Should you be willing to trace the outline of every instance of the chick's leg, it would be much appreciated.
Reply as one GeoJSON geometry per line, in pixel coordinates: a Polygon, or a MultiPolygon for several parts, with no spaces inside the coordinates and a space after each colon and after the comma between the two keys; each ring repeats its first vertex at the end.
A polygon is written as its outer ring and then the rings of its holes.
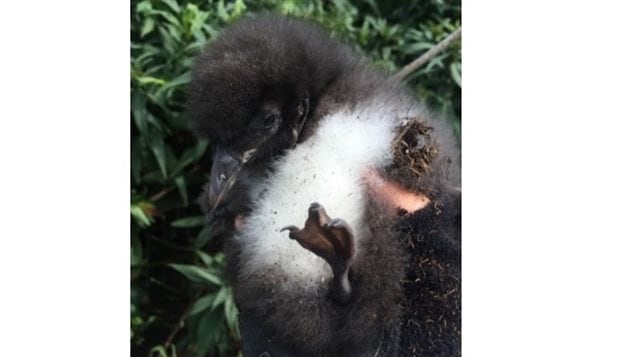
{"type": "Polygon", "coordinates": [[[349,269],[355,254],[355,244],[353,232],[348,224],[343,219],[331,219],[327,214],[324,208],[318,203],[312,203],[308,210],[308,217],[305,222],[305,226],[301,229],[294,226],[287,226],[282,230],[288,230],[290,238],[297,241],[301,246],[324,259],[331,267],[334,275],[332,285],[332,291],[334,299],[339,303],[344,304],[350,299],[352,292],[349,279],[349,269]]]}

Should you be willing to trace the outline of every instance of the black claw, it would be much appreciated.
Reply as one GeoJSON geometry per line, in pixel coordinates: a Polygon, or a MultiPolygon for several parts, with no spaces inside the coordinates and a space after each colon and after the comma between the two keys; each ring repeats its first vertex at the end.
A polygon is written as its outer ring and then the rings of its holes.
{"type": "Polygon", "coordinates": [[[312,203],[308,211],[309,217],[313,219],[318,219],[321,212],[323,212],[323,210],[322,206],[318,203],[312,203]]]}
{"type": "Polygon", "coordinates": [[[293,225],[288,225],[290,226],[286,226],[280,229],[280,232],[289,231],[292,233],[299,231],[299,228],[293,225]]]}
{"type": "Polygon", "coordinates": [[[336,218],[332,220],[327,224],[327,228],[345,228],[348,226],[345,221],[341,220],[343,219],[336,218]]]}

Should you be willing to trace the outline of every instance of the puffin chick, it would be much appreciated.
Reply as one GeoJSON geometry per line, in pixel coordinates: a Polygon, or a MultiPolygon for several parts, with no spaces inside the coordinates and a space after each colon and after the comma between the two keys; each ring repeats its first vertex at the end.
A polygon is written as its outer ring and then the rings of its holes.
{"type": "Polygon", "coordinates": [[[229,272],[238,309],[245,356],[267,353],[271,355],[390,355],[397,350],[403,301],[402,279],[405,271],[404,236],[398,228],[397,207],[404,201],[393,197],[401,195],[415,202],[407,212],[418,209],[452,187],[458,187],[458,153],[450,128],[442,122],[431,120],[413,95],[397,81],[371,68],[367,61],[317,27],[297,20],[267,15],[244,20],[228,28],[197,59],[190,88],[188,109],[194,131],[216,144],[204,206],[211,220],[216,219],[221,210],[231,218],[242,217],[240,229],[232,230],[225,241],[229,272]],[[425,135],[416,135],[417,145],[431,153],[425,161],[425,170],[420,170],[401,159],[395,141],[414,120],[429,129],[425,135]]]}

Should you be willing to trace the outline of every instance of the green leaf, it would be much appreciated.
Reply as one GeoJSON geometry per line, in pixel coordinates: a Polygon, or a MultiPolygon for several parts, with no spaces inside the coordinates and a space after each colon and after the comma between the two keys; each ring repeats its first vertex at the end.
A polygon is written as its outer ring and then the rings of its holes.
{"type": "Polygon", "coordinates": [[[225,300],[224,310],[225,314],[225,318],[229,327],[233,330],[237,330],[238,329],[237,325],[238,321],[238,311],[233,301],[234,300],[230,298],[231,296],[225,300]]]}
{"type": "Polygon", "coordinates": [[[166,155],[165,143],[162,135],[156,130],[150,130],[148,137],[150,147],[153,154],[158,164],[163,177],[163,178],[167,178],[166,155]]]}
{"type": "Polygon", "coordinates": [[[205,225],[206,221],[206,219],[204,215],[200,215],[202,216],[193,216],[177,219],[170,224],[174,227],[181,228],[189,228],[194,227],[201,226],[205,225]]]}
{"type": "Polygon", "coordinates": [[[227,302],[227,301],[231,301],[231,291],[227,288],[226,287],[222,287],[219,291],[215,299],[212,304],[212,309],[214,309],[224,303],[226,306],[227,302]]]}
{"type": "Polygon", "coordinates": [[[183,20],[184,26],[187,30],[186,33],[188,37],[193,36],[198,40],[202,40],[205,41],[204,35],[202,31],[208,18],[210,13],[205,11],[201,11],[197,5],[190,3],[186,4],[186,10],[183,15],[183,20]]]}
{"type": "Polygon", "coordinates": [[[426,72],[431,72],[435,67],[439,68],[443,68],[444,66],[443,61],[447,56],[447,54],[442,54],[433,58],[426,64],[425,68],[426,72]]]}
{"type": "Polygon", "coordinates": [[[174,182],[181,197],[184,206],[188,206],[188,196],[187,189],[184,176],[180,175],[182,176],[177,176],[174,180],[174,182]]]}
{"type": "Polygon", "coordinates": [[[243,0],[236,0],[233,5],[233,8],[230,17],[230,21],[234,21],[240,17],[241,17],[247,8],[243,0]]]}
{"type": "Polygon", "coordinates": [[[142,38],[148,34],[154,29],[155,25],[155,23],[153,19],[151,18],[146,18],[144,21],[143,28],[142,26],[141,36],[142,38]]]}
{"type": "Polygon", "coordinates": [[[166,83],[163,79],[150,76],[141,76],[135,78],[139,84],[144,85],[150,84],[163,85],[166,83]]]}
{"type": "Polygon", "coordinates": [[[457,62],[453,62],[450,66],[450,70],[452,78],[456,84],[460,87],[461,87],[461,64],[457,62]]]}
{"type": "Polygon", "coordinates": [[[157,95],[165,95],[168,91],[172,89],[181,87],[188,83],[190,83],[189,82],[191,78],[190,72],[188,71],[178,76],[167,82],[157,91],[157,95]]]}
{"type": "Polygon", "coordinates": [[[176,0],[162,0],[163,3],[169,6],[172,11],[176,13],[178,13],[182,10],[176,0]]]}
{"type": "Polygon", "coordinates": [[[176,347],[172,344],[171,343],[168,350],[164,347],[160,345],[156,346],[150,350],[149,355],[151,357],[177,357],[176,351],[176,347]]]}
{"type": "Polygon", "coordinates": [[[222,311],[216,310],[218,311],[210,311],[203,316],[199,322],[197,330],[197,347],[205,351],[217,342],[223,323],[223,316],[222,311]]]}
{"type": "Polygon", "coordinates": [[[168,264],[173,268],[181,273],[185,276],[191,281],[195,283],[209,285],[214,285],[219,286],[223,285],[222,281],[208,269],[204,269],[197,266],[192,265],[174,264],[168,264]]]}
{"type": "Polygon", "coordinates": [[[225,2],[224,0],[220,0],[217,4],[217,8],[216,10],[219,17],[225,22],[227,22],[229,18],[229,14],[227,13],[226,8],[225,2]]]}
{"type": "Polygon", "coordinates": [[[211,307],[215,299],[218,294],[218,292],[214,292],[216,293],[211,293],[204,296],[198,299],[192,308],[191,312],[190,310],[189,316],[191,316],[201,312],[202,311],[206,309],[211,309],[211,307]]]}
{"type": "Polygon", "coordinates": [[[135,219],[138,224],[142,227],[146,227],[150,226],[152,222],[151,218],[147,217],[143,210],[140,206],[134,204],[132,205],[131,206],[131,213],[132,215],[135,219]]]}
{"type": "Polygon", "coordinates": [[[159,27],[158,30],[161,38],[161,42],[164,49],[172,56],[176,53],[178,49],[178,45],[176,41],[164,27],[159,27]]]}
{"type": "Polygon", "coordinates": [[[152,5],[150,1],[146,0],[138,3],[136,7],[136,11],[137,13],[148,14],[152,11],[152,5]]]}
{"type": "Polygon", "coordinates": [[[167,26],[172,25],[176,26],[180,26],[180,21],[172,14],[165,11],[158,10],[154,10],[153,9],[152,14],[158,15],[166,20],[170,24],[166,24],[167,26]]]}
{"type": "Polygon", "coordinates": [[[142,136],[147,136],[147,119],[146,104],[142,94],[134,90],[131,95],[131,104],[132,116],[134,120],[135,124],[139,130],[142,136]]]}
{"type": "Polygon", "coordinates": [[[409,54],[420,55],[431,48],[434,47],[434,44],[425,42],[417,42],[419,43],[414,43],[404,47],[403,50],[404,53],[409,54]]]}
{"type": "Polygon", "coordinates": [[[159,345],[151,349],[149,355],[151,357],[168,357],[167,351],[166,350],[163,346],[159,345]]]}
{"type": "Polygon", "coordinates": [[[214,261],[214,260],[211,256],[204,252],[200,250],[196,250],[196,252],[199,257],[207,267],[211,267],[214,261]]]}
{"type": "Polygon", "coordinates": [[[165,28],[167,28],[168,32],[172,38],[178,42],[180,42],[182,38],[182,33],[180,30],[180,26],[178,25],[167,24],[166,26],[165,24],[165,28]]]}
{"type": "Polygon", "coordinates": [[[206,225],[201,230],[197,236],[195,243],[195,247],[198,249],[202,248],[212,237],[212,233],[211,228],[210,226],[206,225]]]}
{"type": "Polygon", "coordinates": [[[208,142],[204,140],[199,140],[194,146],[187,149],[185,151],[182,155],[179,161],[175,166],[170,176],[174,176],[180,174],[182,170],[190,164],[199,160],[205,152],[208,146],[208,142]]]}

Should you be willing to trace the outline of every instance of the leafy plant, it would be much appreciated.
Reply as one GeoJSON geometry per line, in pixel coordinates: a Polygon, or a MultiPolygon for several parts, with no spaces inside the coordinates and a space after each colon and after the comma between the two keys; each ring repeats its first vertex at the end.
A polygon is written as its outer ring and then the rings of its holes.
{"type": "MultiPolygon", "coordinates": [[[[185,88],[188,82],[193,59],[209,41],[215,38],[223,27],[241,18],[262,11],[276,12],[318,22],[338,37],[365,53],[380,69],[394,71],[413,60],[460,26],[460,1],[423,1],[281,0],[192,1],[174,0],[132,0],[131,5],[131,206],[131,348],[134,356],[234,356],[240,353],[237,311],[232,298],[232,292],[223,273],[224,261],[220,239],[206,226],[196,201],[207,179],[211,155],[208,143],[191,135],[184,116],[185,88]]],[[[460,46],[456,44],[411,75],[408,80],[427,104],[453,123],[458,134],[460,127],[460,46]]]]}

